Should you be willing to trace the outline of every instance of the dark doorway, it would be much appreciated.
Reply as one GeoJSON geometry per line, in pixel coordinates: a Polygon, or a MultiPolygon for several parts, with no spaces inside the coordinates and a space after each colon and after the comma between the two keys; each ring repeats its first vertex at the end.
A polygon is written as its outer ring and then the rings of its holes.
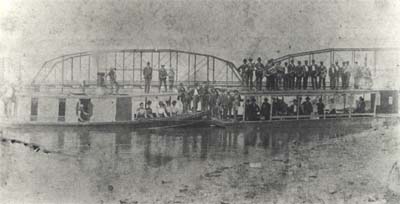
{"type": "Polygon", "coordinates": [[[31,98],[31,109],[30,120],[33,121],[37,121],[38,113],[38,98],[31,98]]]}
{"type": "Polygon", "coordinates": [[[59,100],[58,115],[58,121],[63,122],[65,121],[66,105],[66,99],[64,98],[60,98],[59,100]]]}
{"type": "Polygon", "coordinates": [[[130,97],[119,97],[121,98],[117,98],[116,109],[116,116],[115,120],[118,121],[130,121],[132,118],[132,101],[130,97]]]}

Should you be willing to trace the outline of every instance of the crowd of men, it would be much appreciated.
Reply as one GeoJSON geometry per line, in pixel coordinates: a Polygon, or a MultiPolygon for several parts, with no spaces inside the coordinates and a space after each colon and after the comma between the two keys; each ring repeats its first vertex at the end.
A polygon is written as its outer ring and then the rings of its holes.
{"type": "Polygon", "coordinates": [[[280,61],[276,62],[272,59],[268,60],[264,65],[260,56],[255,63],[252,58],[242,60],[243,64],[238,69],[239,73],[241,74],[243,85],[250,89],[263,90],[263,84],[265,84],[265,89],[269,90],[290,89],[326,89],[326,78],[328,75],[330,89],[346,89],[350,88],[350,83],[351,75],[354,74],[354,88],[359,90],[361,79],[366,79],[368,83],[372,83],[370,70],[366,67],[359,66],[357,61],[351,67],[349,61],[343,61],[341,66],[338,61],[327,68],[322,60],[318,65],[313,59],[310,64],[306,59],[303,64],[298,60],[296,65],[294,60],[290,60],[290,62],[286,62],[282,65],[280,61]],[[253,76],[255,76],[255,80],[253,82],[253,76]]]}
{"type": "MultiPolygon", "coordinates": [[[[244,102],[238,90],[230,90],[212,87],[205,83],[200,86],[197,82],[194,86],[186,87],[181,83],[178,87],[178,95],[177,100],[180,104],[180,112],[185,113],[200,111],[210,111],[212,117],[215,117],[221,119],[238,119],[238,112],[240,107],[244,107],[244,119],[249,121],[262,119],[269,120],[273,116],[285,116],[310,115],[315,112],[319,115],[324,115],[324,111],[330,114],[336,114],[336,108],[327,109],[321,98],[316,101],[311,101],[309,97],[306,97],[304,102],[300,96],[300,98],[294,99],[290,105],[287,104],[283,98],[273,97],[271,104],[266,97],[263,102],[258,104],[255,97],[248,97],[244,102]]],[[[364,100],[361,96],[354,111],[354,112],[361,113],[365,113],[365,104],[364,100]]]]}

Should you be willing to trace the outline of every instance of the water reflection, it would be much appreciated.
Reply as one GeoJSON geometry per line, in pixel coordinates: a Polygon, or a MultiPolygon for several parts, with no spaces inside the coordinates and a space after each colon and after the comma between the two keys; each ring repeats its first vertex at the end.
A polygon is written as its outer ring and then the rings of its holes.
{"type": "Polygon", "coordinates": [[[91,162],[130,162],[129,166],[142,166],[145,171],[151,168],[157,168],[163,166],[167,166],[170,162],[177,161],[173,164],[178,168],[186,162],[196,161],[200,162],[209,159],[233,159],[239,156],[246,157],[256,151],[265,151],[265,156],[271,156],[286,152],[289,144],[305,144],[312,141],[317,142],[359,131],[361,131],[353,128],[350,130],[338,130],[333,127],[331,128],[313,128],[309,129],[299,128],[295,129],[263,128],[238,130],[240,129],[206,128],[190,128],[174,129],[152,130],[143,130],[133,131],[125,129],[114,129],[107,132],[85,129],[68,128],[60,129],[50,129],[20,130],[12,129],[4,131],[4,137],[11,137],[14,135],[22,134],[26,136],[26,141],[33,141],[47,149],[64,153],[72,154],[81,158],[88,157],[87,160],[100,154],[101,160],[91,162]],[[110,160],[103,160],[107,158],[110,160]]]}

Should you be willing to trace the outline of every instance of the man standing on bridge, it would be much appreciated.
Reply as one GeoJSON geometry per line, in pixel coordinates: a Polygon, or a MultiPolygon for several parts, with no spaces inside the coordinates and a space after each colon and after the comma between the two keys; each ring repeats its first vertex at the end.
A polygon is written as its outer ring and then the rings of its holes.
{"type": "Polygon", "coordinates": [[[308,79],[311,74],[311,68],[308,64],[308,61],[306,60],[304,61],[303,70],[304,71],[303,78],[303,89],[306,90],[308,86],[308,79]]]}
{"type": "Polygon", "coordinates": [[[301,66],[301,61],[296,62],[298,63],[296,67],[295,66],[296,80],[296,89],[301,89],[302,85],[302,81],[304,73],[303,68],[302,64],[301,66]]]}
{"type": "Polygon", "coordinates": [[[251,89],[253,88],[253,77],[255,68],[255,64],[253,63],[253,59],[251,58],[249,58],[249,64],[247,68],[248,68],[247,71],[247,87],[251,89]]]}
{"type": "Polygon", "coordinates": [[[119,86],[116,80],[116,68],[110,68],[110,70],[107,75],[109,78],[111,86],[112,92],[112,93],[118,93],[119,89],[119,86]],[[115,92],[114,91],[115,89],[115,92]]]}
{"type": "Polygon", "coordinates": [[[243,59],[243,64],[240,66],[239,66],[238,70],[241,75],[242,79],[242,86],[245,86],[247,83],[247,74],[246,72],[248,68],[247,59],[243,59]]]}
{"type": "Polygon", "coordinates": [[[150,62],[147,62],[147,66],[143,69],[143,74],[145,81],[145,93],[149,93],[150,92],[150,88],[152,77],[152,72],[153,70],[151,66],[150,67],[150,62]]]}
{"type": "Polygon", "coordinates": [[[261,90],[262,88],[262,84],[263,74],[264,66],[261,62],[261,58],[259,57],[258,56],[257,63],[255,65],[256,83],[256,88],[257,90],[261,90]]]}
{"type": "Polygon", "coordinates": [[[161,65],[161,67],[159,71],[159,92],[161,92],[162,83],[163,85],[164,83],[165,91],[167,91],[167,86],[166,82],[167,76],[168,75],[166,69],[165,70],[165,65],[161,65]]]}

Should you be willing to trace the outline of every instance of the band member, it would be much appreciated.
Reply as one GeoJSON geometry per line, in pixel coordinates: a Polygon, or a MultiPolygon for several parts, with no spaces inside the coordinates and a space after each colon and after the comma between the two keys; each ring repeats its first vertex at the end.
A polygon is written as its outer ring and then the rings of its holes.
{"type": "Polygon", "coordinates": [[[284,69],[284,67],[282,66],[280,61],[279,60],[276,64],[275,68],[276,70],[276,76],[274,88],[275,90],[279,90],[283,85],[284,69]]]}
{"type": "Polygon", "coordinates": [[[247,67],[247,73],[246,71],[247,77],[247,81],[246,85],[251,89],[253,88],[253,77],[255,68],[255,64],[253,63],[253,59],[251,58],[249,58],[249,63],[247,67]]]}
{"type": "Polygon", "coordinates": [[[308,79],[311,73],[311,71],[310,73],[311,68],[308,64],[308,62],[306,59],[304,62],[303,68],[304,72],[303,77],[303,89],[307,89],[308,85],[308,79]]]}
{"type": "Polygon", "coordinates": [[[161,67],[159,71],[159,92],[161,92],[162,83],[163,85],[164,83],[165,91],[167,91],[167,85],[166,81],[168,74],[165,68],[165,65],[161,65],[161,67]]]}
{"type": "Polygon", "coordinates": [[[350,86],[351,73],[351,69],[349,61],[347,61],[346,66],[344,70],[344,73],[346,77],[345,86],[345,87],[347,90],[350,86]]]}
{"type": "Polygon", "coordinates": [[[330,66],[328,74],[329,74],[329,79],[330,87],[332,90],[336,88],[336,84],[337,80],[336,78],[338,73],[337,74],[338,70],[337,71],[336,66],[333,64],[330,65],[332,66],[330,66]]]}
{"type": "Polygon", "coordinates": [[[336,61],[335,64],[335,68],[337,72],[336,73],[336,87],[335,85],[336,89],[338,89],[340,85],[339,81],[340,82],[342,76],[343,68],[341,67],[340,66],[338,61],[336,61]]]}
{"type": "Polygon", "coordinates": [[[325,79],[327,74],[327,69],[323,63],[321,60],[320,64],[318,73],[319,71],[318,75],[319,73],[318,89],[322,88],[321,87],[321,85],[324,90],[326,89],[326,83],[325,79]]]}
{"type": "Polygon", "coordinates": [[[239,66],[238,70],[241,75],[242,79],[242,84],[243,86],[247,84],[247,76],[246,71],[248,68],[247,59],[243,59],[243,64],[240,66],[239,66]]]}
{"type": "Polygon", "coordinates": [[[284,65],[284,75],[283,80],[284,88],[285,90],[289,89],[289,66],[287,62],[285,62],[284,65]]]}
{"type": "Polygon", "coordinates": [[[288,88],[290,89],[294,89],[295,81],[295,67],[294,60],[291,60],[288,66],[288,88]]]}
{"type": "Polygon", "coordinates": [[[298,63],[296,67],[295,66],[296,80],[296,87],[297,89],[301,89],[302,85],[302,81],[304,74],[303,66],[301,65],[301,61],[296,62],[298,63]]]}
{"type": "Polygon", "coordinates": [[[308,69],[310,76],[312,85],[312,89],[316,89],[317,87],[317,83],[318,71],[318,67],[315,63],[315,60],[312,60],[312,62],[310,66],[309,67],[309,71],[308,69]]]}
{"type": "Polygon", "coordinates": [[[150,67],[150,62],[147,62],[147,66],[143,69],[143,74],[145,81],[145,93],[149,93],[150,91],[150,86],[152,78],[152,72],[153,70],[151,66],[150,67]]]}
{"type": "Polygon", "coordinates": [[[344,61],[342,62],[342,66],[339,70],[339,74],[341,75],[341,79],[342,89],[346,89],[346,85],[347,77],[346,79],[345,69],[347,68],[346,66],[346,62],[344,61]]]}
{"type": "Polygon", "coordinates": [[[270,120],[271,109],[271,105],[268,102],[268,98],[264,98],[264,101],[261,107],[260,116],[261,117],[265,118],[263,119],[266,120],[270,120]]]}
{"type": "Polygon", "coordinates": [[[264,66],[261,62],[261,58],[259,57],[258,56],[257,63],[255,65],[256,84],[256,88],[257,90],[261,90],[262,88],[262,82],[263,76],[264,66]]]}
{"type": "Polygon", "coordinates": [[[109,78],[111,86],[112,92],[112,93],[118,93],[119,89],[119,84],[117,83],[116,76],[116,68],[110,68],[110,70],[107,75],[109,78]],[[114,91],[115,89],[115,92],[114,91]]]}

